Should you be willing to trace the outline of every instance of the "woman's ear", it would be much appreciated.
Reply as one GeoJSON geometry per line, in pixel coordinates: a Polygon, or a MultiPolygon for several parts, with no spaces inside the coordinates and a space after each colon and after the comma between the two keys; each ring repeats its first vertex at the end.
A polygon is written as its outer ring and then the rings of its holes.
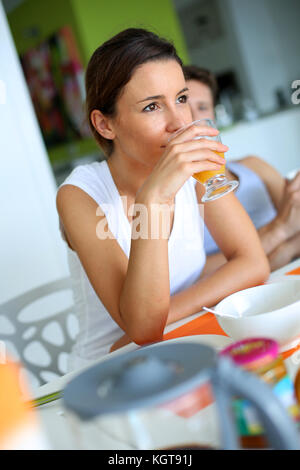
{"type": "Polygon", "coordinates": [[[100,135],[107,139],[113,140],[115,137],[115,135],[110,119],[103,115],[100,110],[96,109],[92,111],[90,115],[91,121],[94,127],[100,135]]]}

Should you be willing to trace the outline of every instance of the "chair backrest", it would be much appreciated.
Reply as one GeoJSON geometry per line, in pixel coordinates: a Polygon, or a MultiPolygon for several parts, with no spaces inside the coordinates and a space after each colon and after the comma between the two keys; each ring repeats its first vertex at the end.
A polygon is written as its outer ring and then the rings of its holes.
{"type": "Polygon", "coordinates": [[[64,278],[38,287],[0,305],[0,334],[2,357],[5,350],[19,360],[30,382],[33,387],[42,385],[66,373],[68,357],[78,331],[78,325],[76,317],[73,311],[73,301],[70,278],[64,278]]]}

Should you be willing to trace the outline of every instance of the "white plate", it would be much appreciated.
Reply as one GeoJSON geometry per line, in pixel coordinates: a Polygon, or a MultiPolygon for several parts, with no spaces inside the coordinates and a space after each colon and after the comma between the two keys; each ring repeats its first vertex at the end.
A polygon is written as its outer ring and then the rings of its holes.
{"type": "Polygon", "coordinates": [[[262,337],[271,338],[277,341],[281,347],[284,347],[292,341],[296,340],[300,333],[300,280],[294,280],[287,281],[280,281],[239,291],[223,299],[215,308],[216,311],[220,310],[226,314],[234,311],[240,314],[241,318],[235,318],[223,317],[216,315],[218,322],[223,330],[232,338],[237,341],[253,337],[262,337]]]}
{"type": "Polygon", "coordinates": [[[265,284],[278,283],[276,282],[287,281],[293,281],[300,280],[300,275],[283,275],[281,276],[273,276],[275,277],[270,276],[270,277],[265,283],[265,284]]]}

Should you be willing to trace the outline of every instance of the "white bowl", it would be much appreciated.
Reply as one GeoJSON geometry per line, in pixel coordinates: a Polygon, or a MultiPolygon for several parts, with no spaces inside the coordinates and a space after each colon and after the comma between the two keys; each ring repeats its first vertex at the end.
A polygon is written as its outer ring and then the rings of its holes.
{"type": "Polygon", "coordinates": [[[232,338],[236,341],[252,337],[265,337],[274,339],[282,346],[290,342],[300,335],[300,280],[289,280],[255,287],[243,290],[233,294],[222,300],[214,309],[221,312],[228,313],[235,311],[242,316],[238,318],[223,317],[216,315],[219,324],[224,331],[232,338]]]}

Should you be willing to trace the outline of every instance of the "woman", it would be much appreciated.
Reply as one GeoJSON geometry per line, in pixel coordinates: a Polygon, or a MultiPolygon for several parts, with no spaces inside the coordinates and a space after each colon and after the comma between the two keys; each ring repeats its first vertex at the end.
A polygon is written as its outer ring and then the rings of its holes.
{"type": "MultiPolygon", "coordinates": [[[[290,181],[285,180],[276,169],[260,158],[253,156],[248,156],[240,160],[226,163],[226,172],[228,179],[235,179],[240,180],[240,184],[235,193],[252,220],[257,230],[270,264],[271,270],[277,269],[287,264],[300,255],[300,172],[290,181]]],[[[218,90],[216,79],[209,70],[191,65],[183,68],[189,91],[189,102],[194,120],[206,118],[215,119],[214,111],[218,90]]],[[[226,259],[219,249],[217,245],[207,229],[205,228],[204,242],[205,250],[208,256],[206,265],[203,271],[203,276],[225,263],[226,259]]]]}
{"type": "Polygon", "coordinates": [[[269,276],[269,266],[253,224],[233,193],[205,206],[207,224],[229,262],[204,281],[198,281],[205,262],[201,229],[202,223],[198,205],[203,187],[190,177],[197,171],[219,169],[223,161],[214,151],[225,152],[227,147],[219,143],[203,139],[193,140],[196,135],[217,135],[218,131],[210,128],[193,126],[179,133],[169,142],[174,133],[192,121],[181,62],[173,46],[153,33],[140,29],[128,29],[109,40],[96,50],[90,60],[86,74],[87,114],[94,136],[107,156],[107,160],[77,167],[58,190],[57,205],[63,233],[69,247],[70,270],[74,283],[75,304],[80,323],[80,332],[74,349],[72,368],[82,366],[131,340],[140,345],[162,340],[165,325],[200,311],[202,306],[211,306],[235,291],[263,282],[269,276]],[[180,234],[186,223],[193,238],[192,242],[180,234]],[[137,236],[139,224],[142,236],[137,236]]]}

